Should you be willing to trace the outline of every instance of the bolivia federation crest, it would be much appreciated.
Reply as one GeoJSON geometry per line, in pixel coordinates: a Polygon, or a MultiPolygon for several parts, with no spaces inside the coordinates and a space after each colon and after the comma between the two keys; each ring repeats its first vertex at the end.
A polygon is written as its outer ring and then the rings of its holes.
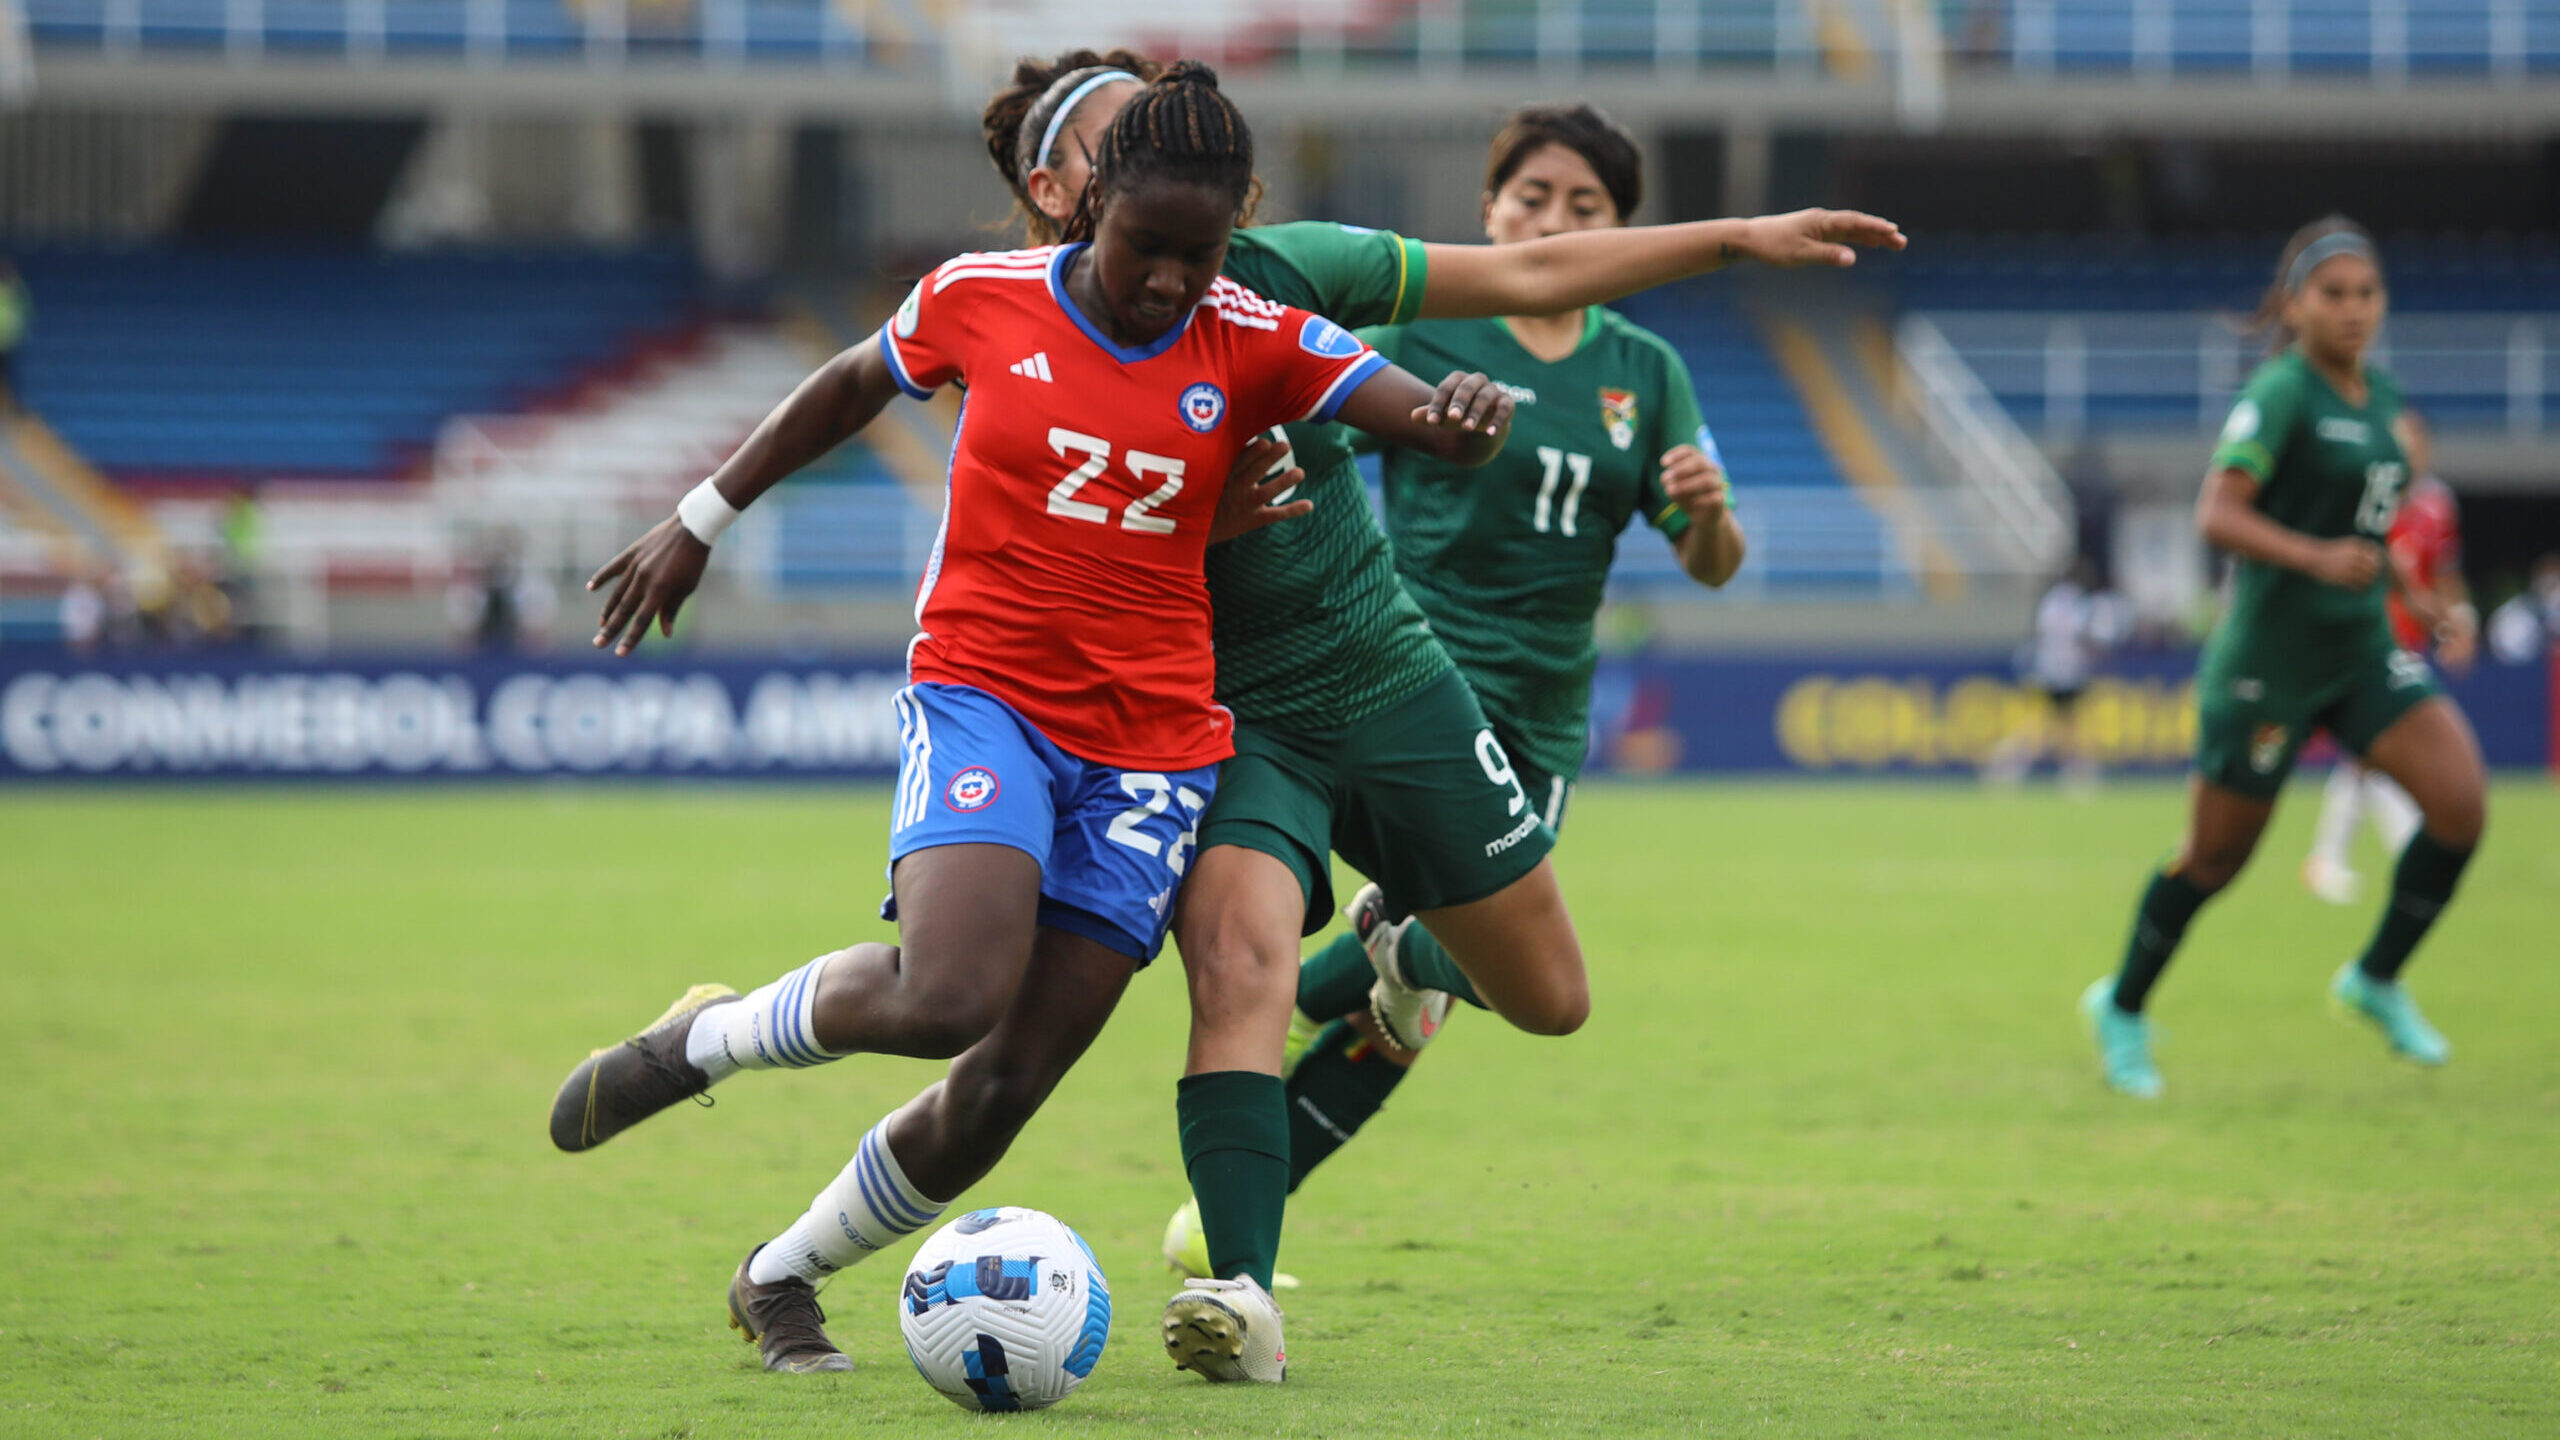
{"type": "Polygon", "coordinates": [[[1634,391],[1604,387],[1598,391],[1602,421],[1614,446],[1621,451],[1628,450],[1634,442],[1638,415],[1638,398],[1634,391]]]}
{"type": "Polygon", "coordinates": [[[1222,420],[1227,407],[1227,400],[1219,386],[1205,381],[1190,385],[1179,397],[1179,410],[1184,423],[1196,432],[1205,434],[1214,430],[1222,420]]]}
{"type": "Polygon", "coordinates": [[[2272,773],[2283,760],[2290,736],[2286,726],[2279,724],[2267,723],[2256,726],[2252,733],[2249,760],[2252,769],[2260,773],[2272,773]]]}

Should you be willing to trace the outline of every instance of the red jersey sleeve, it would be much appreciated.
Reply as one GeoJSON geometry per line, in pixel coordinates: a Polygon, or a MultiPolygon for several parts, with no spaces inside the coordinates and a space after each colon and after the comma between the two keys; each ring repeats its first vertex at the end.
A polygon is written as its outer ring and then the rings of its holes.
{"type": "Polygon", "coordinates": [[[1350,331],[1317,314],[1274,302],[1221,277],[1203,300],[1237,328],[1242,372],[1237,377],[1247,434],[1284,423],[1332,421],[1347,397],[1389,363],[1350,331]]]}
{"type": "Polygon", "coordinates": [[[924,399],[948,383],[962,378],[971,332],[969,309],[970,288],[954,284],[972,277],[974,261],[992,261],[992,256],[964,255],[946,263],[920,281],[879,333],[881,350],[899,387],[913,398],[924,399]]]}

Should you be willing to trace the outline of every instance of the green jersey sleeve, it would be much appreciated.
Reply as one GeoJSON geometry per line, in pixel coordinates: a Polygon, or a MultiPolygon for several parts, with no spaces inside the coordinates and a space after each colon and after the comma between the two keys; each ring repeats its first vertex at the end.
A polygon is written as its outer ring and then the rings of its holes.
{"type": "Polygon", "coordinates": [[[1656,347],[1663,363],[1662,391],[1654,409],[1660,428],[1645,462],[1639,489],[1641,513],[1652,526],[1675,542],[1692,525],[1688,515],[1669,499],[1662,486],[1661,455],[1683,443],[1706,449],[1703,437],[1705,426],[1699,411],[1692,378],[1677,351],[1657,339],[1656,347]]]}
{"type": "Polygon", "coordinates": [[[1320,303],[1309,307],[1352,329],[1407,323],[1419,315],[1426,277],[1424,245],[1389,232],[1316,221],[1257,227],[1243,233],[1297,270],[1308,282],[1320,303]]]}
{"type": "Polygon", "coordinates": [[[2273,360],[2259,368],[2246,383],[2227,418],[2208,466],[2210,473],[2232,467],[2244,471],[2263,485],[2270,479],[2304,410],[2304,396],[2300,377],[2292,367],[2273,360]]]}

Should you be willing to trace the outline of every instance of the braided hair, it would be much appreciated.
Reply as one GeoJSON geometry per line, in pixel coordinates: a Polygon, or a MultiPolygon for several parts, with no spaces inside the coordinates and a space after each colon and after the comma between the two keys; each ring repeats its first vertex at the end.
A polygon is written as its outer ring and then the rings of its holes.
{"type": "Polygon", "coordinates": [[[1154,80],[1164,68],[1152,58],[1121,47],[1104,52],[1081,48],[1063,52],[1048,61],[1026,56],[1017,60],[1010,84],[991,98],[982,112],[982,133],[991,161],[1015,198],[1015,212],[1032,244],[1054,243],[1058,238],[1058,222],[1037,207],[1028,190],[1028,177],[1041,158],[1031,153],[1056,117],[1059,106],[1086,80],[1115,69],[1144,81],[1154,80]]]}
{"type": "Polygon", "coordinates": [[[1094,161],[1094,172],[1075,211],[1064,228],[1064,240],[1091,240],[1101,211],[1114,195],[1147,181],[1160,179],[1214,189],[1231,196],[1239,224],[1248,223],[1261,187],[1253,174],[1254,148],[1251,133],[1239,109],[1219,87],[1215,71],[1201,62],[1184,60],[1157,77],[1117,114],[1094,161]]]}

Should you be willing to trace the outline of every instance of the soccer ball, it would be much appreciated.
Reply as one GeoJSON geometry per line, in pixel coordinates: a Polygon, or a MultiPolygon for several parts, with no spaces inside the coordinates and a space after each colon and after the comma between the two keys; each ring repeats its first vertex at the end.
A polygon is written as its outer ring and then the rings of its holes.
{"type": "Polygon", "coordinates": [[[1107,1283],[1093,1252],[1074,1230],[1045,1212],[1010,1206],[977,1210],[955,1219],[928,1239],[912,1260],[898,1300],[901,1330],[912,1361],[926,1382],[964,1408],[989,1412],[1041,1409],[1066,1397],[1094,1370],[1106,1342],[1112,1310],[1107,1283]]]}

